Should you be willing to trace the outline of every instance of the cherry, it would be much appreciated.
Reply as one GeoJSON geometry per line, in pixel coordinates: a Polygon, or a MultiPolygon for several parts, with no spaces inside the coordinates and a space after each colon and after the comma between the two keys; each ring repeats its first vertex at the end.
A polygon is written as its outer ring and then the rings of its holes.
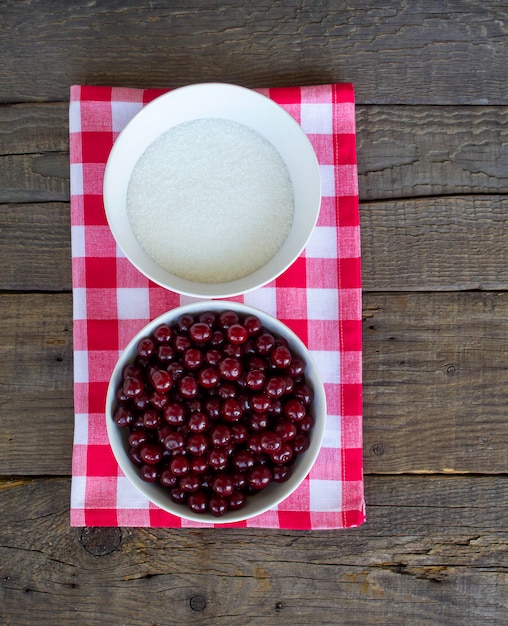
{"type": "Polygon", "coordinates": [[[194,342],[199,343],[205,343],[211,338],[212,334],[212,330],[209,324],[202,322],[196,322],[190,327],[189,332],[189,336],[194,342]]]}
{"type": "Polygon", "coordinates": [[[217,386],[220,378],[218,370],[214,367],[210,366],[211,367],[206,367],[201,370],[198,375],[198,382],[200,386],[206,389],[211,389],[217,386]]]}
{"type": "Polygon", "coordinates": [[[163,442],[166,449],[173,454],[180,453],[184,450],[185,444],[185,439],[182,433],[177,431],[173,431],[165,437],[163,442]]]}
{"type": "Polygon", "coordinates": [[[265,387],[264,392],[268,397],[276,399],[280,397],[285,393],[286,389],[286,381],[284,377],[278,376],[272,376],[266,383],[265,387]]]}
{"type": "Polygon", "coordinates": [[[130,433],[128,437],[129,444],[134,448],[138,448],[144,443],[148,440],[148,433],[144,430],[135,430],[130,433]]]}
{"type": "Polygon", "coordinates": [[[220,375],[225,379],[229,381],[233,381],[238,380],[242,372],[242,367],[240,362],[238,358],[232,357],[226,357],[219,363],[219,367],[220,375]]]}
{"type": "Polygon", "coordinates": [[[260,490],[264,488],[271,482],[272,478],[272,471],[265,465],[261,465],[263,466],[258,466],[248,472],[248,478],[249,486],[254,490],[260,490]]]}
{"type": "Polygon", "coordinates": [[[185,414],[186,416],[185,408],[183,404],[178,402],[172,402],[167,404],[164,408],[164,418],[169,425],[175,426],[179,426],[185,423],[185,414]]]}
{"type": "Polygon", "coordinates": [[[228,500],[225,498],[218,495],[215,495],[210,498],[209,505],[209,509],[210,513],[216,517],[220,517],[226,513],[228,509],[228,500]]]}
{"type": "Polygon", "coordinates": [[[136,377],[130,376],[124,380],[122,388],[123,394],[128,398],[134,398],[140,396],[144,391],[144,386],[143,381],[136,377]]]}
{"type": "Polygon", "coordinates": [[[228,500],[228,509],[233,511],[240,510],[244,506],[246,502],[246,498],[245,494],[240,491],[236,490],[231,494],[228,500]]]}
{"type": "Polygon", "coordinates": [[[228,327],[227,332],[227,337],[230,343],[235,345],[239,344],[243,344],[248,340],[249,334],[246,328],[242,325],[237,323],[232,325],[228,327]]]}
{"type": "Polygon", "coordinates": [[[256,349],[257,353],[262,356],[269,355],[275,344],[275,339],[273,335],[266,331],[256,337],[254,344],[256,349]]]}
{"type": "Polygon", "coordinates": [[[227,330],[231,326],[239,322],[239,318],[238,314],[234,311],[227,310],[229,311],[223,311],[219,316],[219,323],[222,328],[227,330]]]}
{"type": "Polygon", "coordinates": [[[201,367],[204,361],[204,356],[201,350],[197,348],[193,347],[189,347],[184,353],[183,358],[183,364],[190,370],[196,370],[201,367]]]}
{"type": "Polygon", "coordinates": [[[195,457],[191,459],[190,464],[190,471],[200,475],[205,473],[209,469],[209,465],[207,459],[203,456],[201,457],[195,457]]]}
{"type": "Polygon", "coordinates": [[[230,428],[226,425],[218,424],[211,429],[210,434],[210,440],[211,444],[217,448],[221,448],[225,447],[230,443],[232,436],[232,432],[230,428]]]}
{"type": "Polygon", "coordinates": [[[184,375],[178,382],[178,389],[180,394],[186,399],[191,399],[195,397],[198,393],[198,383],[195,377],[190,375],[184,375]]]}
{"type": "Polygon", "coordinates": [[[140,457],[145,464],[155,465],[161,461],[163,454],[163,448],[160,444],[150,443],[145,443],[140,447],[140,451],[139,453],[140,457]]]}
{"type": "Polygon", "coordinates": [[[288,419],[283,418],[278,421],[274,431],[281,437],[282,441],[288,441],[293,440],[297,433],[297,427],[294,422],[288,419]]]}
{"type": "Polygon", "coordinates": [[[305,380],[303,358],[293,354],[287,341],[264,328],[256,315],[239,316],[235,311],[227,310],[218,314],[208,311],[180,316],[175,324],[160,324],[151,335],[138,341],[135,361],[123,368],[121,383],[116,391],[116,408],[113,414],[114,423],[128,431],[128,455],[143,480],[160,483],[173,502],[188,506],[192,511],[220,516],[243,507],[248,496],[256,494],[272,482],[279,483],[288,480],[294,458],[309,448],[314,419],[311,409],[314,393],[305,380]]]}
{"type": "Polygon", "coordinates": [[[240,472],[244,472],[254,467],[255,462],[254,455],[250,451],[246,450],[241,450],[233,455],[232,462],[233,466],[240,472]]]}
{"type": "Polygon", "coordinates": [[[240,402],[236,398],[232,397],[226,399],[223,403],[221,409],[221,414],[223,418],[226,422],[237,422],[241,417],[243,413],[243,408],[240,402]]]}
{"type": "Polygon", "coordinates": [[[165,365],[170,363],[174,360],[175,356],[175,351],[173,347],[169,345],[160,345],[157,349],[157,359],[161,365],[165,365]]]}
{"type": "Polygon", "coordinates": [[[190,327],[193,325],[194,321],[194,317],[190,314],[183,314],[178,318],[177,323],[177,328],[182,331],[189,331],[190,327]]]}
{"type": "Polygon", "coordinates": [[[275,347],[270,354],[270,360],[272,364],[276,367],[281,369],[286,368],[292,363],[292,355],[288,347],[281,345],[275,347]]]}
{"type": "Polygon", "coordinates": [[[155,348],[154,342],[149,338],[143,338],[138,344],[137,348],[137,352],[138,356],[144,359],[150,359],[153,354],[154,354],[155,348]]]}
{"type": "Polygon", "coordinates": [[[155,482],[159,480],[160,474],[159,469],[152,464],[145,464],[140,467],[140,476],[143,481],[148,482],[155,482]]]}
{"type": "Polygon", "coordinates": [[[186,443],[186,447],[187,451],[196,456],[203,456],[206,452],[210,446],[210,442],[208,438],[202,433],[192,433],[187,439],[186,443]]]}
{"type": "Polygon", "coordinates": [[[173,378],[172,374],[167,371],[155,369],[151,373],[150,377],[150,381],[153,387],[157,391],[162,392],[166,392],[170,390],[173,385],[173,378]]]}
{"type": "Polygon", "coordinates": [[[153,409],[151,409],[146,411],[143,415],[143,424],[146,429],[157,429],[161,427],[162,421],[160,413],[153,409]]]}
{"type": "Polygon", "coordinates": [[[166,469],[161,472],[159,480],[161,484],[168,488],[172,488],[176,486],[178,482],[178,478],[168,469],[166,469]]]}
{"type": "Polygon", "coordinates": [[[278,465],[284,465],[288,463],[292,459],[293,455],[293,449],[288,442],[283,442],[280,447],[270,452],[270,455],[273,462],[278,465]]]}
{"type": "Polygon", "coordinates": [[[291,399],[287,401],[284,407],[284,414],[290,419],[295,422],[299,422],[303,419],[306,414],[306,409],[304,405],[297,400],[291,399]]]}
{"type": "Polygon", "coordinates": [[[187,493],[190,492],[196,492],[201,486],[201,480],[197,474],[190,471],[189,473],[181,477],[179,482],[179,486],[181,490],[187,493]]]}
{"type": "Polygon", "coordinates": [[[245,380],[246,387],[251,390],[256,391],[263,389],[266,379],[264,371],[260,369],[252,369],[247,372],[245,380]]]}
{"type": "Polygon", "coordinates": [[[273,482],[280,483],[287,481],[290,477],[292,472],[291,473],[291,468],[285,465],[280,465],[273,468],[273,482]]]}
{"type": "Polygon", "coordinates": [[[212,311],[205,311],[201,313],[200,313],[198,317],[199,321],[204,323],[211,327],[211,328],[215,326],[217,317],[215,313],[212,311]]]}
{"type": "Polygon", "coordinates": [[[161,344],[169,344],[173,338],[174,334],[172,329],[166,324],[162,324],[157,327],[153,334],[153,337],[156,343],[161,344]]]}
{"type": "Polygon", "coordinates": [[[262,324],[258,317],[253,315],[247,315],[245,318],[243,323],[250,337],[253,337],[260,333],[262,329],[262,324]]]}
{"type": "Polygon", "coordinates": [[[199,433],[203,432],[207,430],[209,426],[209,420],[207,416],[204,412],[198,411],[192,414],[187,421],[187,425],[188,429],[192,432],[199,433]]]}
{"type": "Polygon", "coordinates": [[[263,451],[270,454],[277,451],[281,448],[282,444],[282,440],[280,436],[276,433],[272,431],[266,431],[261,435],[260,444],[263,451]]]}
{"type": "Polygon", "coordinates": [[[113,416],[114,420],[118,427],[124,428],[128,426],[134,422],[134,413],[125,406],[121,404],[116,410],[113,416]]]}
{"type": "Polygon", "coordinates": [[[194,493],[189,494],[187,501],[189,508],[195,513],[202,514],[206,512],[208,508],[209,498],[204,490],[199,490],[194,493]]]}
{"type": "Polygon", "coordinates": [[[171,459],[169,467],[172,473],[177,476],[183,476],[190,471],[190,464],[189,460],[185,456],[181,454],[177,454],[171,459]]]}
{"type": "Polygon", "coordinates": [[[234,483],[232,478],[228,474],[224,473],[218,473],[213,480],[211,485],[213,490],[217,495],[225,497],[229,496],[233,493],[234,489],[234,483]]]}

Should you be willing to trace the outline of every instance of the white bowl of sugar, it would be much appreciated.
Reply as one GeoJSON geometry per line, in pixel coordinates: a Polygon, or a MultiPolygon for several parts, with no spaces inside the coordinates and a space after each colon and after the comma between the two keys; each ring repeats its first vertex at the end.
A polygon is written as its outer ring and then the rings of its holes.
{"type": "Polygon", "coordinates": [[[319,165],[311,143],[298,123],[276,103],[255,91],[229,84],[203,83],[176,89],[154,100],[138,112],[116,139],[108,160],[104,177],[104,201],[108,223],[119,246],[133,265],[154,282],[175,292],[201,298],[225,298],[250,291],[275,279],[295,261],[306,245],[318,218],[321,196],[319,165]]]}

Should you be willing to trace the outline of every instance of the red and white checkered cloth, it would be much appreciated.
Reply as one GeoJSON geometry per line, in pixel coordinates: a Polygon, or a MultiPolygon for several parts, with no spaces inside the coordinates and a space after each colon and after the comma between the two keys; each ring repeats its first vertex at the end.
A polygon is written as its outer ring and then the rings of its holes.
{"type": "MultiPolygon", "coordinates": [[[[313,144],[320,164],[323,197],[319,221],[308,245],[298,260],[277,280],[236,300],[255,306],[282,320],[301,337],[311,351],[321,371],[327,396],[328,410],[326,436],[316,464],[302,485],[275,509],[235,526],[298,529],[346,528],[360,525],[365,519],[362,460],[362,361],[360,236],[356,152],[354,93],[352,84],[333,84],[320,86],[264,89],[258,90],[286,109],[299,122],[313,144]]],[[[120,353],[135,333],[157,315],[191,300],[155,285],[136,270],[117,247],[107,224],[102,197],[103,171],[114,140],[127,123],[145,104],[167,91],[81,86],[71,86],[70,116],[71,210],[74,328],[75,427],[72,470],[71,526],[135,526],[186,527],[207,526],[172,516],[145,500],[130,484],[120,470],[109,446],[104,412],[108,380],[120,353]]]]}

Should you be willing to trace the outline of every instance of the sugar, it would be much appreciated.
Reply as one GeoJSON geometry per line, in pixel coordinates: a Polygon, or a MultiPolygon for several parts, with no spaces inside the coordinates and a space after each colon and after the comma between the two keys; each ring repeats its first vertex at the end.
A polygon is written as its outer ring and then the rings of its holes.
{"type": "Polygon", "coordinates": [[[127,191],[127,214],[133,232],[141,246],[157,265],[178,276],[193,281],[207,283],[226,282],[244,277],[266,264],[277,252],[287,238],[294,216],[293,188],[286,165],[273,145],[255,131],[239,123],[217,118],[204,118],[174,126],[148,146],[133,169],[127,191]]]}

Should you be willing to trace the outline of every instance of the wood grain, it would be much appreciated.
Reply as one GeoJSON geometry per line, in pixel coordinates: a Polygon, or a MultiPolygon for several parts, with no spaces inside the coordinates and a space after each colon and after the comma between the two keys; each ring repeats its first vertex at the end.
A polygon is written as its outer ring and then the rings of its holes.
{"type": "MultiPolygon", "coordinates": [[[[506,436],[506,409],[508,405],[507,366],[508,340],[506,330],[508,315],[508,293],[465,292],[461,293],[371,293],[364,296],[364,426],[365,472],[370,473],[507,473],[506,436]]],[[[3,314],[0,336],[2,351],[0,369],[0,475],[66,475],[70,472],[73,426],[72,361],[72,303],[70,294],[5,294],[0,296],[0,308],[3,314]],[[51,453],[41,455],[41,445],[51,453]]]]}
{"type": "Polygon", "coordinates": [[[433,291],[506,289],[508,284],[507,252],[508,248],[508,200],[506,196],[458,196],[412,199],[361,204],[362,274],[364,291],[392,290],[417,291],[433,291]]]}
{"type": "MultiPolygon", "coordinates": [[[[365,202],[391,198],[396,199],[443,195],[508,193],[508,107],[433,107],[363,106],[356,106],[359,186],[361,200],[365,202]]],[[[0,107],[0,202],[36,202],[69,200],[68,128],[68,102],[44,104],[20,104],[0,107]]]]}
{"type": "Polygon", "coordinates": [[[508,12],[506,4],[495,0],[429,0],[416,11],[411,1],[381,2],[371,0],[360,3],[296,0],[219,3],[215,0],[147,3],[136,0],[112,0],[107,3],[69,3],[62,0],[27,0],[21,4],[15,0],[3,0],[0,11],[1,30],[0,102],[66,100],[71,83],[140,87],[179,86],[187,83],[219,80],[253,87],[319,83],[354,79],[359,103],[397,104],[507,104],[506,79],[508,12]]]}
{"type": "Polygon", "coordinates": [[[508,193],[508,109],[503,107],[421,107],[357,106],[356,110],[359,181],[360,197],[365,201],[381,199],[479,193],[508,193]]]}
{"type": "Polygon", "coordinates": [[[391,294],[383,293],[366,294],[364,298],[364,433],[365,467],[368,472],[468,472],[491,473],[508,471],[506,424],[508,365],[506,361],[508,350],[508,294],[504,292],[455,292],[446,294],[432,293],[391,294]]]}
{"type": "Polygon", "coordinates": [[[372,477],[365,482],[370,515],[364,526],[346,531],[298,531],[211,529],[175,530],[153,529],[69,529],[69,479],[41,479],[0,483],[4,514],[0,532],[0,619],[3,624],[50,624],[54,626],[82,623],[91,626],[107,624],[293,624],[301,626],[344,623],[349,624],[504,624],[508,607],[507,492],[504,477],[463,478],[413,477],[372,477]]]}
{"type": "Polygon", "coordinates": [[[70,474],[73,432],[72,297],[68,294],[22,295],[0,294],[2,321],[0,328],[0,434],[0,475],[44,474],[49,473],[70,474]]]}

